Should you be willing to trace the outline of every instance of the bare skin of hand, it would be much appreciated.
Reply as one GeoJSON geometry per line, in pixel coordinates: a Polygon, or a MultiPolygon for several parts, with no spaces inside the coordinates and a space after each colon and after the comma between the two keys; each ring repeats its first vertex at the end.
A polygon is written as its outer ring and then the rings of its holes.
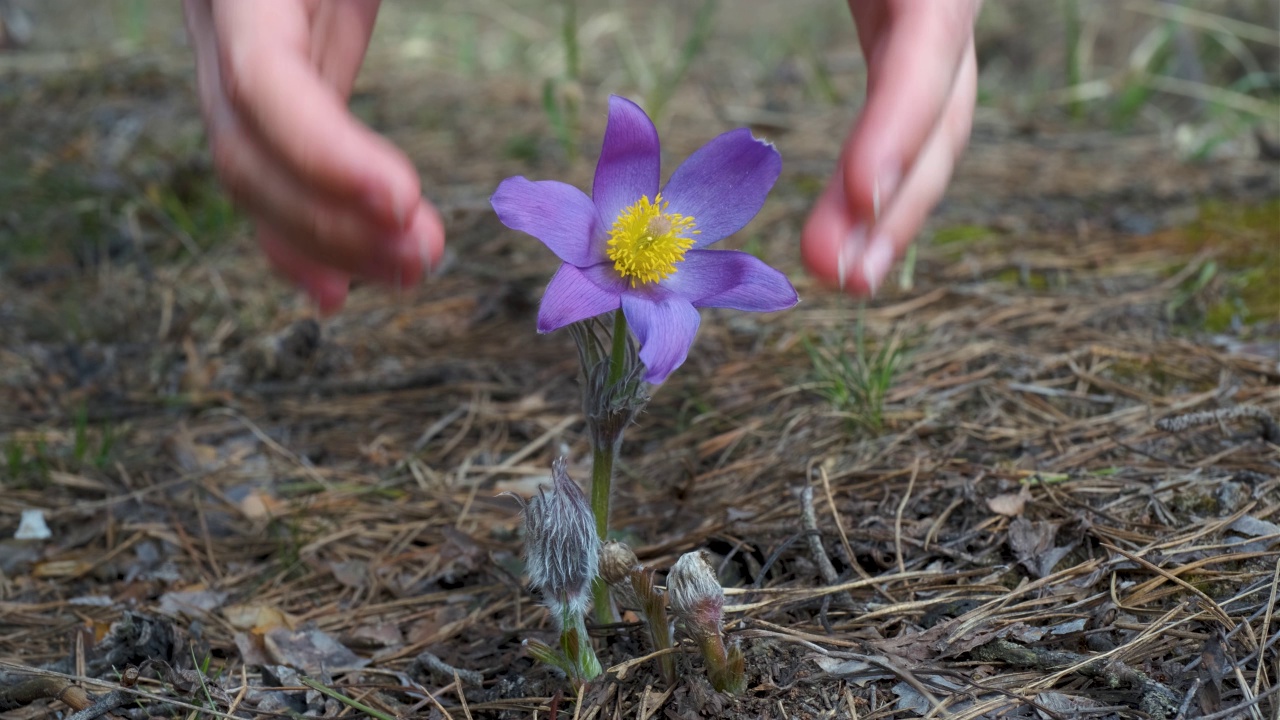
{"type": "MultiPolygon", "coordinates": [[[[368,44],[379,5],[378,0],[184,0],[188,29],[196,52],[199,92],[218,175],[235,200],[254,217],[260,245],[277,270],[303,288],[326,314],[343,305],[353,276],[400,288],[416,282],[443,254],[443,227],[437,212],[422,196],[416,171],[402,152],[355,119],[345,105],[368,44]]],[[[869,72],[867,101],[844,144],[838,165],[805,224],[801,245],[804,263],[816,277],[855,295],[873,294],[939,201],[968,140],[976,93],[973,25],[981,0],[849,0],[869,72]]]]}
{"type": "Polygon", "coordinates": [[[184,0],[184,10],[197,61],[198,89],[217,174],[236,202],[254,218],[259,244],[276,269],[306,291],[324,313],[334,312],[343,305],[353,276],[399,288],[419,281],[426,270],[440,260],[445,233],[437,211],[422,198],[418,176],[410,160],[392,144],[360,123],[345,105],[365,53],[378,10],[378,0],[184,0]]]}
{"type": "Polygon", "coordinates": [[[809,271],[818,278],[853,295],[872,295],[883,283],[895,259],[901,256],[945,191],[955,165],[968,142],[976,97],[977,64],[974,51],[973,28],[981,0],[848,0],[868,68],[867,100],[849,135],[832,176],[811,213],[802,235],[802,256],[809,271]]]}

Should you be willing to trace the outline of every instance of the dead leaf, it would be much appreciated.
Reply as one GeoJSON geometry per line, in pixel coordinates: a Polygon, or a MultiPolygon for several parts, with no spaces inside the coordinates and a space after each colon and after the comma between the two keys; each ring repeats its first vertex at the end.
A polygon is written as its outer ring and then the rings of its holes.
{"type": "Polygon", "coordinates": [[[849,675],[863,672],[872,668],[871,664],[864,661],[855,659],[843,660],[828,656],[819,655],[813,658],[816,664],[826,673],[836,676],[849,675]]]}
{"type": "Polygon", "coordinates": [[[362,560],[351,560],[347,561],[337,561],[329,563],[330,570],[336,580],[342,585],[349,588],[360,589],[368,585],[369,574],[368,563],[362,560]]]}
{"type": "Polygon", "coordinates": [[[1042,709],[1037,710],[1038,715],[1045,720],[1052,720],[1065,717],[1083,717],[1090,711],[1096,711],[1102,704],[1087,698],[1076,697],[1057,692],[1050,691],[1041,693],[1036,696],[1036,702],[1042,709]],[[1055,714],[1048,714],[1044,711],[1055,714]]]}
{"type": "Polygon", "coordinates": [[[1017,493],[1003,493],[987,499],[986,504],[991,511],[1007,517],[1017,517],[1023,514],[1026,503],[1031,497],[1030,490],[1023,485],[1017,493]]]}
{"type": "Polygon", "coordinates": [[[361,625],[342,637],[342,642],[349,647],[365,650],[377,650],[402,646],[404,642],[404,638],[399,626],[393,623],[377,623],[379,624],[361,625]]]}
{"type": "Polygon", "coordinates": [[[160,596],[159,611],[163,614],[176,618],[182,614],[192,618],[199,618],[220,607],[227,597],[227,593],[203,589],[198,590],[172,591],[160,596]]]}
{"type": "Polygon", "coordinates": [[[253,489],[239,502],[239,509],[245,518],[253,521],[266,520],[282,515],[286,508],[284,503],[267,493],[259,489],[253,489]]]}
{"type": "Polygon", "coordinates": [[[284,627],[291,630],[296,628],[297,622],[296,618],[273,606],[254,604],[226,605],[221,612],[231,626],[237,630],[250,631],[260,635],[280,627],[284,627]]]}
{"type": "Polygon", "coordinates": [[[244,632],[236,632],[233,639],[240,654],[241,661],[247,666],[262,666],[271,663],[265,648],[264,639],[261,635],[244,632]]]}
{"type": "Polygon", "coordinates": [[[1008,532],[1008,545],[1023,566],[1038,578],[1042,578],[1052,573],[1054,566],[1074,548],[1074,543],[1056,548],[1054,542],[1058,529],[1058,525],[1047,521],[1031,521],[1020,517],[1014,519],[1010,524],[1008,532]]]}
{"type": "Polygon", "coordinates": [[[433,642],[443,635],[446,629],[466,620],[469,614],[466,607],[460,603],[455,603],[431,609],[420,619],[410,624],[406,631],[406,638],[409,643],[417,645],[433,642]]]}
{"type": "Polygon", "coordinates": [[[183,425],[171,436],[165,442],[165,446],[181,470],[189,473],[212,470],[223,464],[218,452],[215,447],[197,442],[189,430],[183,425]]]}
{"type": "Polygon", "coordinates": [[[368,660],[360,658],[351,650],[321,630],[315,629],[292,631],[285,628],[277,628],[264,635],[264,648],[274,663],[302,670],[309,674],[316,675],[341,668],[360,668],[368,664],[368,660]]]}

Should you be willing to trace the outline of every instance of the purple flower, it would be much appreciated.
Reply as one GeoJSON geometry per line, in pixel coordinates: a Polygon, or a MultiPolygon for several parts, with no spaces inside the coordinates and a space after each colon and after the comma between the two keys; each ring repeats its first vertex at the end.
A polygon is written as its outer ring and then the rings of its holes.
{"type": "Polygon", "coordinates": [[[531,181],[519,176],[502,181],[490,201],[503,224],[538,238],[564,262],[543,294],[537,326],[542,333],[621,308],[640,344],[647,382],[659,383],[684,362],[700,323],[698,307],[719,307],[770,313],[798,303],[796,291],[784,275],[745,252],[710,250],[709,246],[743,228],[758,212],[780,172],[781,158],[772,145],[757,139],[745,128],[721,134],[686,159],[660,191],[660,146],[656,129],[645,113],[631,101],[613,95],[591,197],[569,185],[554,181],[531,181]]]}

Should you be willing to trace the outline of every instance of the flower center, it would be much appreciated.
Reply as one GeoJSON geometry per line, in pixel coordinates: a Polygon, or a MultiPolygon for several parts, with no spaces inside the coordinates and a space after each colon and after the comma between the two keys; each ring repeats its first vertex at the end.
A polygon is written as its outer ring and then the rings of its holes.
{"type": "Polygon", "coordinates": [[[658,282],[674,274],[678,265],[695,242],[686,235],[696,235],[694,218],[666,212],[667,204],[658,194],[652,203],[646,195],[621,212],[611,228],[607,245],[607,257],[614,262],[614,268],[622,277],[630,280],[631,286],[658,282]]]}

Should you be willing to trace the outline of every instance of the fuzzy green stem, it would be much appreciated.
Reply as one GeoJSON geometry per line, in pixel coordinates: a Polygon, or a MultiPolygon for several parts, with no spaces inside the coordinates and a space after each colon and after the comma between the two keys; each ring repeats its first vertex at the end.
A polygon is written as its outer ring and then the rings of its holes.
{"type": "Polygon", "coordinates": [[[606,540],[609,527],[610,495],[614,456],[613,448],[593,448],[591,508],[595,518],[597,532],[602,542],[606,540]]]}
{"type": "Polygon", "coordinates": [[[561,650],[573,671],[573,680],[577,683],[589,682],[603,671],[592,646],[582,616],[565,616],[565,627],[560,637],[561,650]]]}
{"type": "Polygon", "coordinates": [[[707,676],[715,690],[731,694],[740,694],[745,688],[746,681],[741,652],[737,648],[727,649],[721,633],[701,634],[696,640],[707,667],[707,676]]]}
{"type": "Polygon", "coordinates": [[[627,321],[620,307],[615,313],[612,337],[612,347],[608,385],[612,387],[621,381],[625,371],[627,355],[627,321]]]}
{"type": "MultiPolygon", "coordinates": [[[[608,540],[611,486],[616,445],[614,446],[593,448],[591,507],[596,521],[598,535],[602,541],[608,540]]],[[[620,307],[615,311],[609,374],[607,383],[609,387],[616,386],[621,380],[626,370],[627,350],[627,322],[620,307]]],[[[616,620],[611,597],[607,583],[597,579],[593,586],[594,605],[597,622],[608,624],[616,620]]]]}
{"type": "MultiPolygon", "coordinates": [[[[616,444],[613,447],[593,447],[592,485],[592,510],[595,517],[598,534],[602,542],[608,539],[611,484],[616,444]]],[[[616,386],[621,380],[625,372],[627,356],[627,322],[620,307],[615,313],[609,376],[607,383],[608,387],[616,386]]]]}
{"type": "MultiPolygon", "coordinates": [[[[613,448],[595,448],[593,454],[592,477],[592,494],[591,503],[598,534],[603,541],[607,537],[609,524],[610,496],[612,471],[614,456],[613,448]]],[[[609,624],[616,620],[608,584],[598,577],[593,582],[592,592],[595,616],[598,623],[609,624]]]]}

